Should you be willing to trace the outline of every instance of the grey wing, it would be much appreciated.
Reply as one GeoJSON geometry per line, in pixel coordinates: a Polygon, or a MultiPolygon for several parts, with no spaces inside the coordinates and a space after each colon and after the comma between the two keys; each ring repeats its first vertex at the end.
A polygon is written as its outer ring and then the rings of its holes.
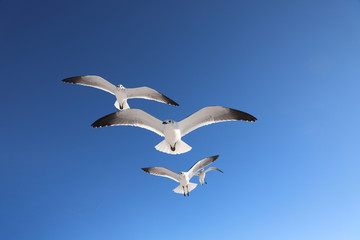
{"type": "Polygon", "coordinates": [[[147,168],[142,168],[142,170],[151,174],[155,175],[169,178],[177,182],[179,182],[179,179],[178,174],[166,168],[162,167],[151,167],[147,168]]]}
{"type": "Polygon", "coordinates": [[[101,118],[94,122],[91,126],[95,128],[99,127],[124,125],[140,127],[154,132],[161,136],[164,136],[163,129],[162,121],[143,111],[139,109],[125,109],[105,116],[101,118]]]}
{"type": "Polygon", "coordinates": [[[186,118],[179,122],[179,124],[182,136],[184,136],[194,130],[203,126],[219,122],[230,121],[240,120],[254,122],[257,120],[255,117],[247,113],[237,110],[229,108],[218,106],[210,106],[202,109],[198,111],[186,118]]]}
{"type": "Polygon", "coordinates": [[[219,169],[215,167],[209,167],[206,171],[205,169],[205,173],[212,170],[216,170],[222,173],[224,172],[219,169]]]}
{"type": "Polygon", "coordinates": [[[62,80],[63,82],[76,84],[93,87],[99,89],[103,90],[112,94],[115,95],[116,90],[116,86],[109,82],[103,78],[99,76],[91,75],[87,75],[89,76],[81,76],[73,77],[62,80]]]}
{"type": "Polygon", "coordinates": [[[131,99],[132,98],[142,98],[150,100],[154,100],[159,102],[166,103],[172,105],[179,106],[176,102],[157,91],[151,88],[147,87],[140,87],[138,88],[127,88],[126,90],[127,98],[131,99]]]}
{"type": "Polygon", "coordinates": [[[197,172],[201,169],[207,166],[216,160],[219,156],[220,155],[215,155],[217,156],[214,156],[202,159],[203,160],[200,160],[191,167],[188,172],[189,172],[189,178],[191,179],[196,173],[197,172]]]}

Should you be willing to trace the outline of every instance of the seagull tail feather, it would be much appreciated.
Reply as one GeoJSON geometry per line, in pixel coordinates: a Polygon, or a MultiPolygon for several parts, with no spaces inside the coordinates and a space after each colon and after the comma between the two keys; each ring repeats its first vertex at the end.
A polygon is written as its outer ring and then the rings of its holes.
{"type": "MultiPolygon", "coordinates": [[[[176,193],[183,194],[184,194],[184,190],[182,186],[181,187],[181,183],[179,186],[172,190],[176,193]]],[[[189,192],[190,192],[196,188],[198,184],[194,183],[191,183],[191,181],[188,185],[189,192]]]]}
{"type": "Polygon", "coordinates": [[[120,105],[118,101],[116,100],[114,104],[114,105],[118,110],[122,110],[120,108],[120,105]]]}
{"type": "Polygon", "coordinates": [[[128,109],[130,108],[130,107],[127,102],[127,100],[124,100],[123,104],[122,109],[120,107],[120,105],[117,99],[114,104],[115,107],[120,110],[128,109]]]}
{"type": "Polygon", "coordinates": [[[191,181],[188,185],[189,192],[190,192],[196,188],[198,184],[194,183],[191,183],[191,181]]]}
{"type": "Polygon", "coordinates": [[[177,141],[174,147],[170,146],[170,144],[165,140],[164,140],[154,147],[159,151],[170,154],[181,154],[189,151],[193,148],[181,140],[177,141]]]}
{"type": "Polygon", "coordinates": [[[182,188],[181,183],[179,186],[172,190],[176,193],[183,194],[184,193],[183,186],[182,188]]]}

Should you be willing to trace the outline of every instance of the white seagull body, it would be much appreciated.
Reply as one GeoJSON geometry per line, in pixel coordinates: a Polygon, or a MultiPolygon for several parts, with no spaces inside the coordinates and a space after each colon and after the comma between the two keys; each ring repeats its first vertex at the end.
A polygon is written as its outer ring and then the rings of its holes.
{"type": "Polygon", "coordinates": [[[202,168],[199,173],[198,171],[195,175],[199,176],[199,183],[200,181],[201,185],[204,185],[204,183],[207,184],[207,181],[206,183],[205,179],[206,172],[213,170],[216,170],[222,173],[224,173],[221,170],[215,167],[210,167],[206,170],[205,170],[202,168]]]}
{"type": "Polygon", "coordinates": [[[190,171],[184,172],[176,173],[166,168],[162,167],[158,167],[142,168],[144,171],[154,175],[165,177],[169,178],[175,181],[180,183],[180,185],[174,189],[172,190],[176,193],[184,194],[184,196],[189,196],[189,194],[192,190],[196,188],[197,184],[193,183],[190,182],[191,178],[202,168],[206,167],[207,166],[216,160],[219,156],[219,155],[201,159],[188,170],[190,171]]]}
{"type": "Polygon", "coordinates": [[[182,137],[194,130],[203,126],[219,122],[241,120],[252,122],[257,120],[255,117],[249,114],[238,110],[217,106],[209,106],[211,107],[206,107],[198,111],[181,121],[177,122],[170,120],[162,121],[139,109],[129,109],[113,113],[99,119],[92,124],[93,128],[108,126],[129,125],[144,128],[154,132],[165,138],[165,139],[154,147],[158,150],[170,154],[179,154],[187,152],[191,150],[190,146],[181,140],[182,137]]]}
{"type": "Polygon", "coordinates": [[[130,107],[127,102],[127,99],[137,98],[141,98],[150,100],[154,100],[159,102],[166,103],[172,105],[179,106],[178,104],[169,98],[153,89],[148,87],[130,88],[126,88],[122,85],[115,85],[102,78],[103,77],[90,75],[88,76],[83,76],[73,77],[62,80],[64,82],[88,86],[103,90],[112,94],[116,96],[116,101],[114,105],[117,109],[121,110],[125,109],[129,109],[130,107]]]}

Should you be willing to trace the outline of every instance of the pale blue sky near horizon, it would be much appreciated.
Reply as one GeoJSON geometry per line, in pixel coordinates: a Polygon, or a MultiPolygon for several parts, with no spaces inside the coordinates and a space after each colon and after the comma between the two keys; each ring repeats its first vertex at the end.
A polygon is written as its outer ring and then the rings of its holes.
{"type": "MultiPolygon", "coordinates": [[[[0,169],[0,239],[13,240],[112,239],[198,239],[297,240],[356,240],[360,238],[360,147],[360,93],[360,1],[341,0],[291,1],[280,0],[238,1],[87,1],[1,0],[0,7],[1,134],[0,169]],[[258,122],[226,122],[203,127],[184,137],[184,141],[193,148],[190,152],[175,156],[162,153],[153,148],[163,139],[148,130],[132,127],[108,127],[94,130],[90,125],[97,119],[116,110],[113,105],[115,98],[108,93],[88,87],[62,83],[61,79],[81,75],[99,75],[111,82],[129,87],[150,86],[179,103],[179,107],[138,99],[128,101],[131,108],[140,108],[162,120],[169,119],[180,120],[205,106],[216,105],[239,109],[258,117],[258,122]],[[142,167],[161,166],[176,171],[187,171],[197,160],[219,154],[219,158],[213,165],[225,173],[211,172],[207,175],[207,185],[198,187],[186,198],[172,191],[178,184],[170,179],[153,176],[142,171],[142,167]]],[[[198,184],[198,177],[191,180],[198,184]]]]}

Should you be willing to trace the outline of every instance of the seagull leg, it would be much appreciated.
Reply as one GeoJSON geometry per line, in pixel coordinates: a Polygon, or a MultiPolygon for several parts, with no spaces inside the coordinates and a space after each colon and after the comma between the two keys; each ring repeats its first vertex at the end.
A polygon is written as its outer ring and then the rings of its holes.
{"type": "Polygon", "coordinates": [[[183,185],[184,196],[186,196],[185,189],[183,185]]]}
{"type": "Polygon", "coordinates": [[[189,190],[187,185],[187,196],[189,196],[189,190]]]}
{"type": "Polygon", "coordinates": [[[206,180],[205,183],[206,184],[207,184],[206,180]]]}

